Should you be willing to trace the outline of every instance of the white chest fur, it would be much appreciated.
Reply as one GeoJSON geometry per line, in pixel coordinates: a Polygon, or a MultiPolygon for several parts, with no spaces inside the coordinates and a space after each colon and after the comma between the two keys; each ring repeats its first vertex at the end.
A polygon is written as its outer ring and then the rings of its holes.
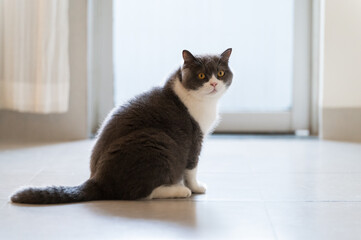
{"type": "Polygon", "coordinates": [[[181,100],[188,110],[190,114],[198,123],[204,135],[205,135],[212,131],[216,124],[218,119],[218,98],[211,99],[213,98],[207,99],[202,99],[193,95],[183,87],[177,78],[174,85],[174,90],[177,95],[181,100]]]}

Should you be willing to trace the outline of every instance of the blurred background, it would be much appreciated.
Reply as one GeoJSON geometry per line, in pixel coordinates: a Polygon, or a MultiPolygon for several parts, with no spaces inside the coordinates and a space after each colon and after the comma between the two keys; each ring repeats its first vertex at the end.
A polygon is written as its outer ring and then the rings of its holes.
{"type": "Polygon", "coordinates": [[[221,102],[222,121],[214,133],[251,134],[287,134],[301,136],[315,136],[321,139],[361,142],[361,2],[357,0],[340,1],[336,0],[257,0],[253,1],[219,0],[180,1],[154,0],[115,1],[109,0],[46,1],[24,0],[0,0],[0,142],[47,142],[86,139],[92,137],[107,114],[114,106],[120,105],[136,95],[164,83],[166,77],[182,63],[181,53],[184,48],[195,54],[220,53],[229,47],[233,48],[230,64],[234,72],[234,79],[232,87],[221,102]]]}

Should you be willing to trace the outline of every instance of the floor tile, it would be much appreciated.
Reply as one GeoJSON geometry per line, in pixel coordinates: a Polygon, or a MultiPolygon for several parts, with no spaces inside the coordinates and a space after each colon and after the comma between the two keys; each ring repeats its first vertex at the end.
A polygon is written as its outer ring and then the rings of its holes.
{"type": "Polygon", "coordinates": [[[0,169],[0,199],[9,199],[10,195],[16,190],[23,186],[31,184],[30,183],[30,181],[41,171],[35,172],[37,171],[17,170],[0,169]]]}
{"type": "Polygon", "coordinates": [[[270,137],[245,138],[233,136],[229,138],[220,137],[212,138],[205,142],[200,160],[198,179],[208,185],[207,194],[194,195],[189,199],[141,201],[106,201],[59,205],[19,205],[10,203],[8,198],[12,191],[23,185],[45,186],[50,185],[78,185],[89,177],[89,161],[93,140],[45,145],[32,147],[11,145],[12,151],[0,145],[0,239],[156,239],[311,239],[357,239],[361,234],[360,226],[361,216],[361,144],[320,141],[314,138],[270,137]]]}
{"type": "Polygon", "coordinates": [[[278,240],[324,240],[337,240],[341,239],[354,240],[359,240],[361,235],[360,221],[361,209],[361,202],[287,202],[268,202],[267,207],[269,215],[277,236],[278,240]]]}
{"type": "Polygon", "coordinates": [[[28,238],[35,239],[128,239],[214,239],[275,239],[274,234],[263,203],[238,202],[198,202],[161,200],[159,201],[148,201],[126,202],[121,201],[101,202],[48,206],[36,206],[8,204],[1,211],[0,225],[7,230],[0,233],[0,239],[28,238]]]}
{"type": "Polygon", "coordinates": [[[94,141],[79,141],[73,142],[46,145],[34,147],[29,147],[21,149],[11,150],[4,150],[0,151],[0,169],[19,170],[23,170],[25,169],[29,171],[39,170],[48,167],[53,165],[51,164],[67,164],[67,163],[75,160],[84,159],[88,161],[94,141]]]}
{"type": "Polygon", "coordinates": [[[269,201],[361,201],[361,174],[354,173],[356,174],[255,174],[260,183],[261,193],[264,200],[269,201]]]}
{"type": "Polygon", "coordinates": [[[261,201],[262,197],[260,193],[260,189],[257,181],[254,175],[250,174],[232,173],[199,173],[198,179],[207,185],[207,190],[206,194],[196,194],[193,196],[193,200],[200,201],[261,201]]]}
{"type": "Polygon", "coordinates": [[[0,199],[0,211],[9,201],[9,199],[0,199]]]}
{"type": "Polygon", "coordinates": [[[72,172],[67,172],[47,171],[43,171],[40,173],[30,181],[30,184],[34,186],[49,186],[53,185],[72,186],[78,185],[86,181],[89,177],[89,171],[78,170],[78,172],[70,171],[72,172]]]}
{"type": "Polygon", "coordinates": [[[274,140],[263,140],[259,141],[245,142],[243,148],[249,149],[243,153],[243,157],[247,158],[253,172],[260,173],[345,173],[361,173],[361,149],[360,144],[348,143],[343,143],[314,140],[307,141],[283,140],[278,139],[274,140]]]}
{"type": "MultiPolygon", "coordinates": [[[[200,158],[198,170],[200,172],[226,172],[247,173],[251,173],[252,171],[250,167],[249,159],[238,152],[238,147],[239,143],[233,144],[224,144],[226,143],[216,139],[214,140],[212,139],[211,141],[207,140],[203,147],[203,151],[200,158]],[[234,153],[237,148],[237,154],[234,153]]],[[[242,147],[242,143],[240,143],[240,147],[242,147]]]]}

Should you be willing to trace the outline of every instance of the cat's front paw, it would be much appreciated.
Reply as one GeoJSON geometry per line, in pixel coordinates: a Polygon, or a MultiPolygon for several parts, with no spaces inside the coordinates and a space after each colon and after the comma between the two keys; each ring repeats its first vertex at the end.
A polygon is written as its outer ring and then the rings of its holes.
{"type": "Polygon", "coordinates": [[[204,194],[205,193],[207,188],[206,184],[198,182],[196,182],[198,183],[191,186],[188,186],[191,190],[193,193],[201,194],[204,194]]]}

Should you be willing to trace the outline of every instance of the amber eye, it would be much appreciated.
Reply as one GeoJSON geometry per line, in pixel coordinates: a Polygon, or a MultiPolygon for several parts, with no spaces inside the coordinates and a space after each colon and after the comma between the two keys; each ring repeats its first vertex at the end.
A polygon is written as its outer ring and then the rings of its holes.
{"type": "Polygon", "coordinates": [[[224,71],[218,71],[218,75],[217,73],[218,77],[220,77],[224,76],[224,71]]]}
{"type": "Polygon", "coordinates": [[[205,78],[205,74],[203,73],[199,73],[198,76],[199,79],[204,79],[205,78]]]}

